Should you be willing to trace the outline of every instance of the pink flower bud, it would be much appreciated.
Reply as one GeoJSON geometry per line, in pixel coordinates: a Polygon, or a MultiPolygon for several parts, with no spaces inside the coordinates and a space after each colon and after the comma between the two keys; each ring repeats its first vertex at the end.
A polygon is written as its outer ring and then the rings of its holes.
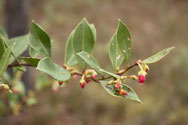
{"type": "Polygon", "coordinates": [[[91,77],[94,79],[96,79],[97,75],[95,75],[91,77]]]}
{"type": "Polygon", "coordinates": [[[142,64],[142,66],[146,73],[149,71],[149,66],[146,64],[142,64]]]}
{"type": "Polygon", "coordinates": [[[81,88],[84,88],[85,87],[85,83],[80,83],[81,88]]]}
{"type": "Polygon", "coordinates": [[[115,87],[119,89],[120,89],[120,86],[121,88],[119,81],[116,85],[115,83],[115,87]]]}
{"type": "Polygon", "coordinates": [[[139,82],[142,84],[144,84],[146,77],[142,75],[139,75],[139,82]]]}
{"type": "Polygon", "coordinates": [[[150,70],[147,68],[146,67],[145,72],[148,72],[150,70]]]}
{"type": "Polygon", "coordinates": [[[63,81],[59,81],[58,84],[61,86],[63,83],[63,81]]]}
{"type": "Polygon", "coordinates": [[[89,81],[87,77],[85,75],[84,79],[87,84],[89,83],[89,81]]]}
{"type": "Polygon", "coordinates": [[[144,84],[144,83],[146,79],[145,75],[146,77],[146,72],[141,70],[141,71],[138,72],[139,81],[141,85],[144,84]]]}

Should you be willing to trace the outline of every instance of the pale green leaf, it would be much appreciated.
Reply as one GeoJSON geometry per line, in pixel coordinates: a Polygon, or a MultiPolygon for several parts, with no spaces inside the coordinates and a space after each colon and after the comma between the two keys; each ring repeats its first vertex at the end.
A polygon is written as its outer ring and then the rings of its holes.
{"type": "Polygon", "coordinates": [[[126,59],[127,62],[126,62],[128,65],[131,53],[131,36],[129,31],[126,25],[120,20],[119,21],[117,33],[117,42],[119,46],[119,47],[121,50],[123,54],[125,59],[126,59]]]}
{"type": "MultiPolygon", "coordinates": [[[[74,52],[75,54],[82,51],[89,52],[87,53],[92,54],[94,47],[95,42],[95,38],[93,34],[93,30],[91,29],[90,25],[85,18],[77,25],[77,27],[75,29],[73,37],[73,46],[74,52]]],[[[84,69],[86,66],[84,62],[78,58],[77,60],[84,69]]]]}
{"type": "Polygon", "coordinates": [[[0,63],[0,78],[2,76],[5,70],[6,70],[9,63],[9,59],[11,52],[12,48],[13,50],[14,45],[9,46],[7,49],[6,48],[1,58],[0,63]]]}
{"type": "Polygon", "coordinates": [[[116,97],[122,98],[125,99],[129,99],[137,102],[142,103],[142,102],[139,98],[134,90],[130,87],[129,86],[124,84],[122,85],[122,89],[126,91],[128,94],[129,95],[121,95],[115,91],[114,86],[114,84],[108,84],[109,81],[100,81],[100,82],[103,87],[107,92],[108,93],[113,96],[116,97]]]}
{"type": "Polygon", "coordinates": [[[7,41],[7,45],[9,46],[13,44],[14,42],[15,45],[12,51],[12,52],[14,55],[15,56],[11,56],[9,62],[10,63],[14,62],[15,58],[16,56],[16,58],[20,56],[22,54],[27,50],[29,44],[28,43],[28,35],[24,35],[24,36],[15,37],[7,41]]]}
{"type": "Polygon", "coordinates": [[[99,73],[103,75],[103,73],[107,74],[114,77],[118,79],[121,77],[113,73],[107,71],[101,68],[100,68],[99,64],[95,58],[91,55],[89,53],[85,52],[84,53],[83,51],[76,54],[85,62],[90,66],[93,68],[99,73]]]}
{"type": "Polygon", "coordinates": [[[118,45],[117,41],[117,37],[116,33],[115,33],[112,38],[110,43],[109,56],[112,64],[115,70],[118,69],[119,69],[120,66],[123,62],[124,58],[124,56],[121,51],[118,45]]]}
{"type": "Polygon", "coordinates": [[[39,54],[39,52],[38,52],[34,49],[35,48],[29,47],[29,55],[32,57],[37,57],[39,54]]]}
{"type": "Polygon", "coordinates": [[[50,38],[46,32],[37,24],[33,22],[32,21],[31,29],[30,27],[29,40],[30,44],[32,48],[33,48],[37,51],[44,56],[50,57],[51,55],[51,43],[50,38]]]}
{"type": "Polygon", "coordinates": [[[90,24],[90,27],[92,31],[93,35],[95,39],[96,42],[96,34],[97,36],[96,31],[94,24],[90,24]]]}
{"type": "Polygon", "coordinates": [[[65,55],[65,64],[69,66],[72,66],[78,63],[77,59],[74,52],[72,44],[74,31],[72,32],[71,32],[70,36],[69,36],[66,44],[65,55]]]}
{"type": "Polygon", "coordinates": [[[47,57],[43,58],[43,59],[39,61],[37,68],[37,69],[46,73],[53,77],[55,79],[59,81],[65,81],[69,80],[71,76],[70,72],[66,70],[61,66],[58,65],[52,61],[49,57],[47,57]]]}
{"type": "Polygon", "coordinates": [[[147,63],[145,64],[154,63],[160,60],[166,56],[171,50],[175,48],[176,47],[169,47],[171,48],[167,48],[163,50],[148,58],[142,61],[142,63],[147,63]]]}
{"type": "Polygon", "coordinates": [[[90,66],[95,69],[98,73],[103,74],[100,70],[101,70],[101,69],[98,62],[97,61],[93,56],[86,52],[82,52],[84,51],[77,53],[78,56],[90,66]]]}

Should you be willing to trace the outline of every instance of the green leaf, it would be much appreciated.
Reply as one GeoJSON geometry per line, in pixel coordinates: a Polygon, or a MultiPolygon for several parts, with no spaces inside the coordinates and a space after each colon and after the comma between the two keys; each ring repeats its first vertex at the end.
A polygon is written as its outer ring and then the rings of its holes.
{"type": "MultiPolygon", "coordinates": [[[[90,25],[85,18],[77,25],[77,27],[75,29],[73,37],[73,46],[74,52],[75,54],[82,51],[89,52],[87,53],[92,54],[94,47],[95,42],[95,38],[93,34],[93,30],[91,29],[90,25]]],[[[78,59],[77,60],[81,65],[84,69],[86,67],[85,63],[82,60],[78,59]]]]}
{"type": "Polygon", "coordinates": [[[98,72],[98,73],[103,74],[101,71],[101,69],[98,62],[97,61],[93,56],[86,52],[83,51],[76,54],[84,61],[98,72]]]}
{"type": "Polygon", "coordinates": [[[102,75],[103,75],[103,73],[107,74],[114,77],[118,79],[121,77],[113,73],[107,71],[101,68],[100,68],[99,64],[95,58],[91,55],[89,53],[85,52],[84,53],[83,51],[76,54],[90,66],[96,70],[96,71],[102,75]]]}
{"type": "Polygon", "coordinates": [[[4,29],[1,27],[0,28],[0,35],[1,35],[6,38],[8,38],[8,36],[4,29]]]}
{"type": "Polygon", "coordinates": [[[122,85],[122,89],[126,91],[127,93],[128,91],[128,95],[118,95],[120,94],[116,92],[114,88],[114,84],[108,84],[109,81],[100,81],[100,82],[103,87],[107,92],[108,93],[113,96],[116,97],[122,98],[125,99],[129,99],[137,102],[142,103],[142,102],[137,95],[133,89],[127,85],[123,84],[122,85]]]}
{"type": "Polygon", "coordinates": [[[9,63],[9,59],[12,48],[13,50],[14,45],[12,45],[6,49],[5,50],[1,58],[0,63],[0,78],[2,76],[5,70],[6,70],[9,63]]]}
{"type": "Polygon", "coordinates": [[[94,24],[90,24],[90,27],[92,31],[93,35],[95,39],[96,42],[96,30],[94,24]]]}
{"type": "Polygon", "coordinates": [[[75,56],[72,44],[74,31],[72,32],[71,33],[68,39],[66,44],[65,55],[65,64],[69,66],[70,66],[74,65],[78,63],[76,56],[75,56]]]}
{"type": "Polygon", "coordinates": [[[0,34],[0,61],[1,59],[1,58],[5,50],[5,45],[3,40],[0,34]]]}
{"type": "Polygon", "coordinates": [[[11,56],[9,62],[10,63],[14,62],[15,58],[16,56],[16,58],[22,54],[27,50],[29,44],[28,43],[28,35],[24,35],[24,36],[15,37],[7,41],[7,45],[9,46],[13,44],[14,42],[15,44],[15,45],[12,51],[12,52],[14,55],[15,56],[11,56]]]}
{"type": "Polygon", "coordinates": [[[32,48],[39,52],[44,56],[50,57],[51,55],[51,42],[49,37],[47,33],[37,24],[33,22],[32,21],[31,29],[30,27],[29,40],[30,44],[32,48]]]}
{"type": "Polygon", "coordinates": [[[176,47],[169,47],[171,48],[167,48],[163,50],[148,58],[142,61],[142,63],[147,63],[145,64],[154,63],[160,60],[166,56],[171,50],[175,48],[176,47]]]}
{"type": "Polygon", "coordinates": [[[115,70],[118,69],[119,69],[120,65],[123,63],[124,57],[124,56],[121,51],[118,45],[117,40],[117,36],[115,33],[112,38],[110,43],[109,56],[112,64],[115,70]]]}
{"type": "Polygon", "coordinates": [[[37,57],[39,54],[34,48],[30,47],[29,48],[29,55],[32,57],[37,57]]]}
{"type": "Polygon", "coordinates": [[[71,75],[69,71],[65,70],[63,67],[58,65],[53,62],[52,61],[49,57],[47,57],[43,58],[42,60],[40,60],[38,65],[36,69],[37,69],[46,73],[53,77],[55,79],[59,81],[65,81],[69,80],[71,75]]]}
{"type": "Polygon", "coordinates": [[[120,76],[110,72],[103,69],[100,69],[100,71],[104,73],[114,77],[118,79],[120,79],[120,76]]]}
{"type": "Polygon", "coordinates": [[[121,50],[123,54],[125,59],[126,59],[127,62],[126,62],[128,65],[131,53],[131,36],[129,31],[126,25],[120,20],[119,21],[117,33],[117,42],[119,46],[119,47],[121,50]]]}
{"type": "Polygon", "coordinates": [[[26,57],[22,57],[20,58],[29,64],[34,66],[37,67],[38,63],[40,60],[39,58],[26,57]]]}

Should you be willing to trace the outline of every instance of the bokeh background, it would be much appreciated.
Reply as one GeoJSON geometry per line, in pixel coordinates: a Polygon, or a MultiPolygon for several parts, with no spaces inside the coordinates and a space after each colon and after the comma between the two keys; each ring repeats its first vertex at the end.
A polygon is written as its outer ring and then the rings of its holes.
{"type": "MultiPolygon", "coordinates": [[[[150,70],[145,85],[142,86],[130,80],[128,84],[133,87],[143,102],[143,104],[139,104],[128,100],[118,99],[107,94],[102,87],[95,83],[91,83],[82,90],[79,85],[78,80],[74,80],[64,87],[62,87],[55,93],[50,86],[36,93],[36,98],[38,103],[30,107],[26,106],[16,115],[9,113],[0,117],[0,125],[11,125],[15,124],[22,125],[38,124],[53,125],[188,125],[188,0],[99,0],[30,0],[29,13],[29,25],[32,19],[43,27],[49,34],[53,40],[52,55],[54,61],[63,66],[64,58],[64,53],[66,41],[70,33],[81,19],[85,16],[90,23],[94,23],[97,31],[97,41],[94,51],[94,55],[105,69],[113,70],[108,55],[109,42],[116,29],[119,17],[129,28],[132,35],[132,51],[131,64],[139,59],[143,59],[167,47],[175,46],[176,47],[166,58],[155,64],[150,65],[150,70]]],[[[6,22],[5,8],[5,0],[0,0],[0,25],[4,27],[6,22]]],[[[139,69],[135,68],[127,74],[136,74],[139,69]]],[[[38,74],[33,71],[32,78],[36,79],[38,74]]]]}

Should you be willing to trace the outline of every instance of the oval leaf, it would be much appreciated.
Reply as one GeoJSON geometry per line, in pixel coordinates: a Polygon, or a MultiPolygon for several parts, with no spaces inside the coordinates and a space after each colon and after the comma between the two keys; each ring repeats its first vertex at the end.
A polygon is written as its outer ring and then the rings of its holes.
{"type": "Polygon", "coordinates": [[[118,69],[119,69],[119,68],[122,63],[124,59],[124,56],[121,51],[117,43],[117,36],[115,33],[112,38],[110,43],[109,56],[112,64],[115,70],[118,69]]]}
{"type": "Polygon", "coordinates": [[[44,59],[40,60],[36,69],[37,69],[46,73],[53,77],[55,79],[59,81],[65,81],[69,80],[71,75],[70,72],[66,70],[62,67],[58,65],[53,62],[52,61],[49,57],[45,57],[47,58],[42,58],[44,59]]]}
{"type": "Polygon", "coordinates": [[[29,55],[32,57],[37,57],[39,54],[34,48],[30,47],[29,48],[29,55]]]}
{"type": "Polygon", "coordinates": [[[39,58],[26,57],[22,57],[20,58],[29,64],[34,66],[37,67],[38,63],[40,60],[39,58]]]}
{"type": "Polygon", "coordinates": [[[51,55],[51,42],[49,37],[47,33],[37,24],[33,22],[32,23],[30,30],[29,36],[29,40],[31,47],[38,51],[39,52],[44,56],[46,56],[50,57],[51,55]]]}
{"type": "Polygon", "coordinates": [[[76,54],[85,62],[90,66],[95,69],[98,73],[103,74],[100,70],[101,70],[101,69],[98,62],[97,61],[93,56],[86,52],[83,52],[83,51],[76,54]]]}
{"type": "Polygon", "coordinates": [[[8,46],[12,45],[14,42],[15,45],[12,51],[12,52],[14,56],[11,56],[9,62],[10,63],[14,62],[15,58],[16,56],[16,58],[22,54],[27,50],[29,44],[28,43],[28,35],[24,35],[24,36],[15,37],[7,41],[8,46]]]}
{"type": "Polygon", "coordinates": [[[128,91],[128,95],[119,95],[114,89],[114,84],[108,84],[109,81],[100,81],[100,82],[103,87],[107,92],[108,93],[113,96],[116,97],[127,99],[129,99],[137,102],[142,103],[142,102],[137,95],[133,89],[127,85],[123,84],[122,87],[122,89],[126,91],[127,93],[128,91]]]}
{"type": "Polygon", "coordinates": [[[121,77],[113,73],[107,71],[101,68],[100,68],[99,64],[95,58],[91,55],[89,53],[85,52],[82,51],[82,52],[77,53],[78,56],[89,65],[93,68],[99,73],[102,75],[103,75],[103,73],[107,74],[114,77],[118,79],[121,77]]]}
{"type": "Polygon", "coordinates": [[[93,35],[95,39],[96,42],[96,30],[94,24],[90,24],[90,27],[92,31],[93,35]]]}
{"type": "Polygon", "coordinates": [[[72,44],[74,31],[72,32],[71,33],[68,39],[66,44],[65,55],[65,64],[69,66],[70,66],[74,65],[78,63],[77,60],[76,56],[75,56],[72,44]]]}
{"type": "MultiPolygon", "coordinates": [[[[94,47],[95,42],[95,38],[93,34],[93,32],[90,26],[90,25],[85,18],[77,25],[77,27],[75,29],[73,37],[73,46],[74,52],[75,54],[82,51],[89,52],[87,53],[92,54],[94,47]]],[[[83,68],[87,67],[86,66],[85,63],[81,60],[77,59],[79,63],[80,63],[83,68]]]]}
{"type": "Polygon", "coordinates": [[[131,53],[131,36],[129,31],[126,25],[120,20],[119,21],[117,33],[117,42],[119,46],[119,47],[121,50],[123,54],[125,59],[126,59],[128,65],[131,53]]]}
{"type": "Polygon", "coordinates": [[[11,53],[11,49],[12,50],[14,45],[12,45],[6,49],[5,50],[1,58],[0,63],[0,78],[2,76],[5,70],[6,70],[9,63],[9,58],[11,53]]]}
{"type": "Polygon", "coordinates": [[[150,57],[142,61],[142,63],[147,63],[145,64],[154,63],[160,60],[166,56],[171,50],[175,48],[176,47],[169,47],[171,48],[167,48],[150,57]]]}

